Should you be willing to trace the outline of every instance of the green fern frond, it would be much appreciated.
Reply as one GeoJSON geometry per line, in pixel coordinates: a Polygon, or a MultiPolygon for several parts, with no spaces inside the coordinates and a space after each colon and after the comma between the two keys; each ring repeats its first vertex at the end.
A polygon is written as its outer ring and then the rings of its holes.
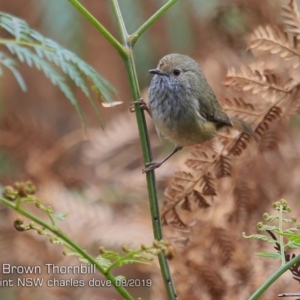
{"type": "Polygon", "coordinates": [[[1,77],[3,73],[2,70],[1,65],[5,66],[7,68],[12,72],[14,76],[21,88],[24,92],[27,90],[26,85],[20,73],[17,69],[17,63],[12,59],[5,54],[1,52],[0,53],[0,77],[1,77]]]}
{"type": "Polygon", "coordinates": [[[44,73],[46,77],[50,79],[51,83],[58,86],[59,88],[74,106],[80,118],[82,123],[84,123],[84,119],[82,114],[80,108],[79,104],[73,92],[69,86],[65,81],[65,78],[57,71],[53,68],[51,64],[44,60],[39,56],[35,55],[30,49],[21,46],[17,44],[7,44],[6,46],[12,54],[16,56],[22,62],[27,64],[28,66],[33,67],[33,66],[40,70],[44,73]]]}
{"type": "MultiPolygon", "coordinates": [[[[0,27],[10,33],[14,39],[0,39],[0,43],[7,47],[11,54],[15,55],[20,61],[32,67],[33,66],[41,70],[50,81],[59,88],[74,106],[82,121],[84,123],[83,117],[77,100],[68,84],[66,82],[66,78],[71,79],[83,92],[89,100],[100,120],[101,120],[99,109],[91,95],[91,91],[96,89],[102,100],[112,103],[116,92],[113,86],[96,72],[96,70],[81,59],[77,55],[62,47],[57,43],[50,39],[46,38],[36,31],[31,28],[25,21],[6,13],[0,13],[0,27]],[[92,82],[93,86],[89,87],[85,79],[87,78],[92,82]],[[53,65],[57,66],[60,70],[59,72],[53,65]]],[[[23,90],[25,85],[21,78],[20,74],[16,71],[16,63],[10,58],[5,65],[12,71],[18,82],[23,90]]],[[[0,60],[6,54],[1,53],[0,60]]],[[[6,56],[6,60],[9,58],[6,56]]]]}

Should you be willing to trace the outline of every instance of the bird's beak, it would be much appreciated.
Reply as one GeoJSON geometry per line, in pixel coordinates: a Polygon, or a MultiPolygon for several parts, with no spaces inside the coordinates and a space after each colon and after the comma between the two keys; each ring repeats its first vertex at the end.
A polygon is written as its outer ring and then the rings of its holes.
{"type": "Polygon", "coordinates": [[[161,76],[165,76],[169,77],[169,75],[165,73],[158,69],[153,69],[149,70],[149,73],[154,74],[161,76]]]}

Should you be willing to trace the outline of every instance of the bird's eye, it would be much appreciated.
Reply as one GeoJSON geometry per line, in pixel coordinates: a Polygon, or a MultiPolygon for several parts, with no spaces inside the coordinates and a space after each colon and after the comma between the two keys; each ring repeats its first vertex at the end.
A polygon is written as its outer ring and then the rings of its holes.
{"type": "Polygon", "coordinates": [[[180,70],[176,69],[173,71],[173,75],[175,76],[179,76],[181,74],[180,70]]]}

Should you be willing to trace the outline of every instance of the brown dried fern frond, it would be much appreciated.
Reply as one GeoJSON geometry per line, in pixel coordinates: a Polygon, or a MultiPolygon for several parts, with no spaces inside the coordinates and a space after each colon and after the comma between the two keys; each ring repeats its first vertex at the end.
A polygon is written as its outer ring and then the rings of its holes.
{"type": "Polygon", "coordinates": [[[172,208],[172,202],[173,202],[177,203],[178,199],[182,199],[186,197],[192,190],[195,184],[198,180],[198,176],[195,174],[191,174],[190,172],[178,171],[180,172],[175,172],[170,188],[166,189],[165,194],[168,200],[165,204],[167,207],[169,202],[170,203],[172,208]]]}
{"type": "MultiPolygon", "coordinates": [[[[224,278],[222,278],[221,274],[218,273],[217,270],[212,268],[210,263],[205,264],[202,264],[200,268],[199,266],[196,270],[196,274],[199,281],[195,285],[195,289],[197,284],[199,289],[199,282],[202,282],[201,286],[204,287],[212,298],[213,299],[222,299],[223,296],[226,290],[226,286],[224,278]]],[[[191,262],[191,267],[192,265],[192,260],[191,262]]],[[[198,294],[200,291],[198,290],[198,294]]]]}
{"type": "Polygon", "coordinates": [[[216,190],[214,184],[214,180],[210,172],[207,172],[206,174],[202,176],[199,182],[199,187],[202,188],[202,194],[208,196],[215,196],[216,194],[216,190]]]}
{"type": "Polygon", "coordinates": [[[268,51],[272,54],[276,54],[280,57],[286,60],[290,60],[294,58],[299,60],[300,54],[299,50],[295,48],[294,49],[294,45],[290,45],[288,37],[286,33],[280,28],[276,27],[271,27],[269,24],[265,27],[259,26],[250,36],[249,41],[249,45],[248,49],[255,49],[263,51],[268,51]]]}
{"type": "Polygon", "coordinates": [[[219,132],[213,140],[191,147],[191,151],[185,163],[186,166],[195,171],[201,171],[202,173],[212,164],[216,162],[221,155],[228,152],[227,149],[231,147],[234,143],[236,139],[242,134],[236,130],[231,128],[227,128],[219,132]]]}
{"type": "Polygon", "coordinates": [[[252,103],[246,103],[244,99],[240,97],[238,98],[234,97],[232,98],[225,98],[221,100],[223,107],[226,111],[232,111],[236,113],[240,113],[244,115],[248,115],[249,114],[253,115],[257,115],[257,112],[252,103]]]}
{"type": "Polygon", "coordinates": [[[282,86],[278,85],[276,76],[273,74],[266,74],[259,70],[254,68],[254,66],[242,66],[239,71],[232,67],[228,71],[223,85],[233,87],[241,91],[250,91],[254,94],[258,94],[262,98],[272,98],[279,93],[287,93],[291,91],[282,86]]]}
{"type": "MultiPolygon", "coordinates": [[[[179,214],[176,209],[176,207],[171,208],[173,209],[163,212],[161,217],[163,224],[164,225],[168,225],[169,227],[178,231],[185,232],[190,232],[189,226],[193,223],[189,224],[188,224],[183,221],[181,216],[179,214]]],[[[187,209],[182,208],[185,210],[187,209]]]]}
{"type": "MultiPolygon", "coordinates": [[[[287,61],[291,61],[292,67],[295,69],[300,66],[300,53],[298,45],[298,40],[296,34],[287,33],[282,29],[278,27],[272,27],[268,24],[265,28],[261,26],[254,30],[254,32],[250,35],[249,40],[249,45],[248,49],[252,51],[256,49],[262,51],[267,51],[272,54],[276,54],[281,58],[287,61]]],[[[285,87],[288,88],[287,84],[285,87]]]]}
{"type": "Polygon", "coordinates": [[[214,161],[216,156],[221,152],[220,145],[216,145],[216,140],[212,140],[204,143],[200,145],[196,145],[192,148],[191,155],[191,159],[188,159],[185,164],[190,168],[194,169],[195,170],[202,170],[205,164],[210,163],[214,161]]]}
{"type": "Polygon", "coordinates": [[[242,298],[237,296],[245,290],[245,286],[240,281],[249,283],[252,279],[251,264],[245,248],[239,245],[239,237],[227,229],[220,227],[211,227],[209,224],[201,223],[201,230],[194,234],[194,238],[197,242],[188,245],[184,248],[179,249],[181,259],[177,259],[174,263],[174,278],[179,291],[178,296],[185,299],[187,294],[189,299],[247,299],[247,297],[242,298]],[[236,292],[235,297],[228,296],[233,289],[236,292]],[[188,281],[182,279],[188,277],[188,281]]]}
{"type": "Polygon", "coordinates": [[[290,0],[289,4],[288,5],[284,5],[282,6],[282,10],[283,24],[286,26],[285,31],[292,34],[296,36],[299,41],[300,37],[300,16],[297,5],[295,0],[290,0]]]}
{"type": "Polygon", "coordinates": [[[210,208],[209,207],[211,206],[205,199],[201,193],[195,190],[194,189],[192,195],[191,195],[193,200],[197,205],[200,209],[210,208]]]}
{"type": "Polygon", "coordinates": [[[219,178],[217,179],[224,177],[230,177],[232,173],[232,169],[231,160],[229,157],[222,155],[221,154],[219,158],[216,162],[216,178],[219,178]]]}
{"type": "Polygon", "coordinates": [[[259,146],[259,150],[262,152],[272,151],[278,149],[278,144],[281,140],[281,137],[278,131],[269,131],[265,133],[260,140],[259,146]]]}
{"type": "MultiPolygon", "coordinates": [[[[195,223],[195,215],[198,216],[199,214],[198,210],[202,211],[210,207],[214,201],[214,197],[218,195],[217,188],[217,181],[222,178],[231,176],[234,168],[232,167],[233,151],[237,157],[242,154],[244,148],[245,149],[251,141],[244,142],[244,137],[241,140],[233,138],[224,145],[220,140],[222,139],[226,140],[224,136],[209,143],[211,147],[209,152],[201,151],[201,145],[194,146],[190,157],[186,160],[186,165],[190,168],[191,172],[177,172],[170,185],[165,191],[165,195],[166,199],[164,203],[162,216],[164,223],[170,225],[168,219],[171,216],[171,221],[173,225],[174,214],[176,211],[176,224],[180,224],[180,230],[186,227],[187,231],[191,223],[195,223]],[[182,216],[182,210],[186,210],[190,215],[190,222],[186,221],[180,223],[179,220],[182,216]],[[232,153],[229,153],[228,149],[232,149],[232,153]],[[173,211],[170,215],[168,211],[173,211]],[[215,144],[213,148],[211,144],[215,144]]],[[[243,136],[243,133],[238,136],[243,136]]],[[[187,217],[185,213],[185,218],[187,217]]]]}
{"type": "Polygon", "coordinates": [[[240,136],[237,139],[229,150],[228,153],[228,155],[232,154],[234,156],[240,156],[247,147],[250,142],[251,136],[248,134],[244,132],[242,132],[240,136]]]}
{"type": "Polygon", "coordinates": [[[166,199],[163,208],[161,217],[164,225],[169,225],[171,228],[179,230],[183,232],[188,232],[190,231],[189,227],[193,225],[196,217],[192,214],[195,212],[197,216],[199,208],[202,211],[211,206],[211,198],[215,193],[213,179],[210,174],[204,174],[200,172],[193,174],[182,171],[176,173],[170,187],[165,190],[165,195],[166,199]]]}
{"type": "Polygon", "coordinates": [[[277,106],[273,106],[264,117],[264,118],[259,124],[255,130],[255,133],[259,136],[261,137],[269,128],[270,123],[274,122],[277,119],[279,119],[282,113],[282,110],[278,107],[277,106]]]}

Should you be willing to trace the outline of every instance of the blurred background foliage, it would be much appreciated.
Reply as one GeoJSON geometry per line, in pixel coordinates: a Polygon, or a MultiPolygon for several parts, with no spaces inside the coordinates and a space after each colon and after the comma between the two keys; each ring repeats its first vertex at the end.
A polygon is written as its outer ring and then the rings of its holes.
{"type": "MultiPolygon", "coordinates": [[[[86,98],[74,87],[88,124],[87,140],[80,128],[80,122],[73,108],[56,87],[37,70],[20,64],[20,70],[28,87],[28,93],[23,93],[12,75],[6,69],[0,81],[0,181],[3,186],[18,180],[31,180],[37,185],[40,196],[60,211],[66,211],[70,213],[62,227],[87,249],[95,253],[100,244],[116,249],[123,243],[135,246],[152,241],[151,225],[148,215],[147,197],[144,177],[141,173],[142,161],[134,115],[129,114],[131,97],[123,62],[105,39],[65,0],[25,0],[21,1],[0,0],[1,10],[26,20],[30,26],[83,58],[115,86],[123,104],[113,108],[100,108],[106,124],[103,130],[86,98]]],[[[222,82],[228,68],[252,61],[252,54],[246,51],[246,41],[248,34],[259,25],[271,24],[275,26],[281,23],[280,5],[287,2],[278,0],[180,0],[138,40],[134,51],[139,79],[144,98],[147,99],[147,88],[151,79],[148,70],[155,67],[162,56],[174,52],[190,55],[200,63],[209,82],[219,97],[223,92],[222,82]]],[[[17,233],[12,228],[13,212],[1,207],[0,230],[0,252],[1,262],[33,265],[54,261],[58,264],[69,264],[72,259],[63,257],[53,244],[45,246],[44,238],[17,233]],[[43,247],[44,252],[41,258],[39,251],[34,250],[43,247]]],[[[121,0],[120,5],[130,34],[157,10],[166,0],[121,0]]],[[[47,299],[106,299],[118,298],[112,290],[101,290],[101,295],[94,289],[68,289],[63,292],[59,288],[47,290],[47,299]]],[[[83,0],[83,4],[108,30],[118,37],[109,0],[83,0]]],[[[179,155],[157,171],[158,187],[161,196],[168,180],[182,159],[179,155]]],[[[29,288],[6,293],[0,289],[0,299],[40,299],[42,290],[29,288]]],[[[154,157],[163,156],[171,146],[165,141],[163,149],[150,120],[149,125],[154,157]]],[[[149,270],[138,266],[125,271],[133,278],[149,277],[149,270]]],[[[150,299],[149,290],[133,290],[144,299],[150,299]]]]}

